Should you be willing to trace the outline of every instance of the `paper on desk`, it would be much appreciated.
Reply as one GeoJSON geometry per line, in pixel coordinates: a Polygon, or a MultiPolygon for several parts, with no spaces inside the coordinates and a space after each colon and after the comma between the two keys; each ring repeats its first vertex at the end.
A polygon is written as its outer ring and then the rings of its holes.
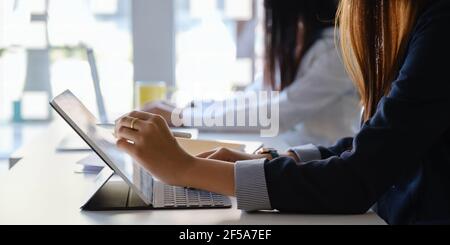
{"type": "Polygon", "coordinates": [[[91,154],[90,154],[86,157],[78,161],[77,164],[85,166],[100,167],[102,167],[101,168],[105,166],[105,164],[103,161],[97,154],[93,153],[91,154]]]}
{"type": "MultiPolygon", "coordinates": [[[[240,151],[244,151],[248,153],[252,153],[260,148],[263,145],[259,142],[241,142],[219,141],[205,140],[177,138],[177,140],[181,147],[187,152],[192,155],[197,155],[201,153],[206,152],[218,148],[223,147],[240,151]]],[[[105,165],[102,159],[96,154],[92,153],[77,162],[78,166],[83,166],[87,169],[88,168],[93,169],[98,168],[101,170],[105,165]]]]}
{"type": "Polygon", "coordinates": [[[177,140],[180,145],[184,150],[192,155],[197,155],[204,152],[210,151],[217,148],[223,147],[236,150],[243,151],[250,153],[257,150],[262,144],[258,142],[238,142],[222,141],[200,140],[196,140],[180,138],[177,138],[177,140]]]}
{"type": "Polygon", "coordinates": [[[105,166],[104,162],[94,153],[87,155],[87,157],[83,158],[77,162],[75,168],[74,172],[76,173],[93,174],[98,174],[105,166]]]}
{"type": "Polygon", "coordinates": [[[75,173],[92,174],[96,174],[100,173],[103,169],[104,167],[93,166],[83,165],[76,165],[74,171],[75,173]]]}

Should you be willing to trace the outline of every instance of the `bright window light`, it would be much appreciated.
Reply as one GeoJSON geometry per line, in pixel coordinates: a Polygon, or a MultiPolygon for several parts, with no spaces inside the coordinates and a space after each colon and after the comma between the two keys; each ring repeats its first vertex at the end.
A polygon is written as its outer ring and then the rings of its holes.
{"type": "MultiPolygon", "coordinates": [[[[12,50],[8,52],[5,52],[0,59],[0,71],[1,79],[3,79],[2,89],[0,91],[0,122],[8,120],[12,118],[13,101],[18,100],[21,95],[25,80],[25,73],[27,60],[25,52],[22,50],[12,50]]],[[[0,79],[0,83],[2,82],[0,79]]]]}
{"type": "Polygon", "coordinates": [[[26,32],[23,32],[19,35],[21,35],[21,39],[23,42],[23,46],[30,48],[42,49],[47,47],[46,33],[45,24],[43,23],[31,23],[26,27],[26,32]]]}
{"type": "Polygon", "coordinates": [[[92,26],[93,26],[94,18],[89,13],[89,7],[86,1],[60,0],[51,1],[49,12],[49,23],[50,41],[53,46],[64,46],[68,45],[75,46],[91,35],[92,26]]]}
{"type": "Polygon", "coordinates": [[[118,9],[118,0],[91,0],[90,2],[90,6],[91,10],[94,14],[107,15],[113,15],[117,13],[118,9]]]}
{"type": "Polygon", "coordinates": [[[23,94],[22,99],[22,117],[27,120],[41,120],[45,119],[49,117],[49,111],[47,106],[46,106],[49,100],[48,95],[44,92],[27,92],[23,94]],[[35,105],[40,105],[38,106],[35,105]]]}
{"type": "Polygon", "coordinates": [[[6,32],[7,34],[7,25],[9,17],[8,16],[10,11],[7,11],[12,7],[11,5],[11,1],[9,0],[0,0],[0,49],[5,47],[8,46],[9,43],[8,42],[6,32]]]}
{"type": "Polygon", "coordinates": [[[30,13],[35,14],[42,14],[46,12],[46,0],[28,0],[27,3],[29,7],[30,13]]]}
{"type": "MultiPolygon", "coordinates": [[[[6,95],[5,86],[5,78],[6,76],[4,66],[5,68],[5,62],[3,58],[2,57],[1,58],[2,54],[0,54],[0,122],[2,122],[6,117],[6,111],[7,109],[4,104],[5,104],[6,95]]],[[[1,49],[1,45],[0,47],[1,49]]],[[[1,150],[1,146],[0,148],[1,150]]]]}
{"type": "Polygon", "coordinates": [[[235,61],[233,65],[232,72],[230,73],[231,77],[231,81],[233,81],[234,85],[243,86],[249,86],[253,79],[253,68],[252,70],[253,63],[251,58],[240,58],[235,61]]]}
{"type": "Polygon", "coordinates": [[[192,18],[199,18],[201,19],[206,17],[209,16],[217,11],[217,1],[215,0],[190,0],[190,14],[192,18]]]}
{"type": "Polygon", "coordinates": [[[5,33],[6,29],[5,27],[6,23],[6,5],[4,0],[0,0],[0,48],[6,46],[6,41],[5,37],[6,37],[5,33]]]}
{"type": "Polygon", "coordinates": [[[254,21],[253,7],[262,5],[262,0],[189,0],[189,4],[184,0],[177,0],[177,19],[176,50],[177,62],[176,67],[177,89],[178,93],[172,100],[178,104],[183,105],[193,100],[210,99],[219,100],[229,98],[233,93],[233,89],[241,89],[251,83],[257,75],[254,67],[259,58],[255,49],[260,46],[261,40],[252,41],[246,44],[246,36],[256,36],[258,40],[261,35],[257,35],[257,29],[249,21],[254,21]],[[238,29],[242,26],[249,27],[238,29]],[[246,50],[240,50],[242,46],[246,50]]]}
{"type": "Polygon", "coordinates": [[[224,5],[224,13],[225,17],[236,20],[243,21],[247,21],[253,18],[253,1],[251,0],[225,0],[224,5]]]}
{"type": "MultiPolygon", "coordinates": [[[[49,6],[48,33],[50,44],[49,54],[50,58],[50,67],[44,69],[39,68],[37,72],[46,72],[49,68],[53,95],[68,89],[72,90],[95,112],[95,99],[89,65],[86,59],[85,51],[79,44],[85,44],[94,49],[105,101],[109,114],[112,119],[132,109],[133,71],[131,52],[132,48],[130,17],[129,6],[133,0],[49,0],[49,6]],[[98,18],[98,14],[112,14],[107,18],[98,18]]],[[[23,115],[26,119],[45,118],[48,112],[43,107],[38,110],[29,110],[31,104],[48,104],[48,98],[44,99],[44,94],[23,93],[24,84],[29,76],[28,58],[33,49],[47,49],[45,21],[30,21],[30,15],[39,16],[45,9],[45,0],[0,0],[0,35],[0,49],[8,48],[0,58],[0,124],[12,120],[13,116],[13,102],[23,99],[22,103],[24,110],[23,115]]],[[[33,66],[37,63],[43,62],[38,60],[33,66]]]]}

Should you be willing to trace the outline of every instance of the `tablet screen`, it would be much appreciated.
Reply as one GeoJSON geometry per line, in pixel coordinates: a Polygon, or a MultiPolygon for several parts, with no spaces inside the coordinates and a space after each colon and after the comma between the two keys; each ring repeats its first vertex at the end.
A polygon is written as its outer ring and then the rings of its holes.
{"type": "Polygon", "coordinates": [[[50,103],[58,113],[99,156],[116,174],[123,178],[143,200],[146,204],[150,205],[152,201],[152,190],[153,178],[142,166],[137,163],[127,154],[123,152],[116,147],[116,139],[113,135],[112,130],[101,127],[97,125],[98,120],[70,91],[66,91],[58,96],[50,103]]]}

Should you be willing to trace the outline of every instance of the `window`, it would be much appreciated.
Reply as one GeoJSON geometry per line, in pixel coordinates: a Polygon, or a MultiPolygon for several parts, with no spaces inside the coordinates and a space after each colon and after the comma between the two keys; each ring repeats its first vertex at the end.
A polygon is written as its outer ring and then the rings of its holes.
{"type": "Polygon", "coordinates": [[[184,104],[194,99],[224,99],[236,90],[240,90],[251,83],[261,71],[261,49],[262,45],[261,16],[262,0],[175,0],[176,15],[176,77],[178,93],[176,99],[179,104],[184,104]]]}
{"type": "Polygon", "coordinates": [[[0,25],[0,121],[10,120],[15,116],[13,101],[20,101],[34,106],[22,105],[22,116],[26,118],[28,114],[37,117],[35,108],[40,108],[41,114],[46,112],[47,104],[46,99],[27,92],[45,91],[54,95],[66,89],[70,89],[84,101],[92,111],[96,112],[95,99],[89,67],[85,53],[85,45],[94,48],[102,87],[107,107],[112,108],[114,112],[123,112],[132,109],[132,81],[133,77],[130,8],[130,0],[0,0],[0,9],[2,18],[0,25]],[[30,112],[27,108],[34,108],[30,112]]]}
{"type": "MultiPolygon", "coordinates": [[[[173,0],[173,8],[165,1],[155,0],[0,0],[0,91],[0,121],[8,121],[15,117],[18,102],[22,102],[23,114],[32,118],[47,113],[47,97],[32,92],[47,91],[51,96],[69,88],[85,102],[92,111],[96,112],[95,101],[89,67],[84,51],[84,46],[92,47],[96,54],[100,78],[106,104],[112,117],[131,109],[133,105],[133,79],[154,79],[144,72],[149,65],[148,60],[138,61],[133,68],[132,15],[132,4],[138,3],[151,10],[158,9],[158,4],[164,5],[164,11],[174,11],[163,16],[175,16],[174,29],[175,34],[174,47],[168,46],[175,54],[174,67],[168,67],[166,73],[175,74],[175,83],[169,82],[179,91],[173,99],[179,104],[183,105],[194,99],[224,99],[234,91],[243,89],[258,77],[262,70],[262,57],[263,37],[261,25],[263,0],[173,0]],[[140,75],[143,69],[145,77],[140,75]]],[[[146,33],[156,40],[158,33],[147,32],[148,25],[144,23],[139,26],[138,33],[146,33]]],[[[146,45],[153,45],[145,41],[133,53],[141,52],[148,56],[146,45]]],[[[137,20],[152,23],[152,16],[137,20]]],[[[164,57],[152,57],[154,64],[164,57]]],[[[147,9],[138,14],[146,16],[147,9]]],[[[165,26],[163,31],[172,32],[165,26]]]]}

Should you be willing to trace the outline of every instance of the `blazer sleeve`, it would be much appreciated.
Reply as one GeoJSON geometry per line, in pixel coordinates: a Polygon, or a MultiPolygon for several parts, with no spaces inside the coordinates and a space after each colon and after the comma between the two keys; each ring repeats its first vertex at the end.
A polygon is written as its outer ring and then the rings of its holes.
{"type": "Polygon", "coordinates": [[[433,14],[428,18],[420,18],[409,43],[405,60],[400,70],[398,78],[393,82],[390,92],[380,102],[374,116],[362,128],[353,140],[347,139],[344,144],[322,150],[327,159],[313,161],[300,165],[287,157],[264,163],[265,175],[271,207],[279,210],[312,213],[342,213],[349,214],[364,213],[390,188],[404,176],[418,169],[423,158],[449,129],[450,121],[450,87],[448,62],[450,55],[450,38],[442,32],[448,29],[449,14],[433,14]],[[353,146],[347,149],[351,140],[353,146]]]}
{"type": "Polygon", "coordinates": [[[344,138],[340,140],[334,145],[330,147],[327,147],[319,146],[318,149],[322,158],[323,159],[327,159],[334,156],[338,156],[342,154],[347,151],[351,151],[353,148],[353,142],[354,138],[352,137],[348,137],[350,138],[344,138]]]}

